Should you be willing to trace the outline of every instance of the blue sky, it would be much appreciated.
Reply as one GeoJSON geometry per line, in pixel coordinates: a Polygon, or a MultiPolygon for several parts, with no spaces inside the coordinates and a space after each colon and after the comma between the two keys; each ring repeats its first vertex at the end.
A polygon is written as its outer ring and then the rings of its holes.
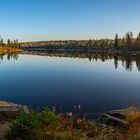
{"type": "Polygon", "coordinates": [[[50,40],[80,39],[99,38],[113,38],[115,33],[117,33],[122,36],[128,31],[132,31],[136,35],[140,30],[140,0],[1,0],[0,3],[1,7],[0,8],[0,34],[5,38],[12,38],[12,39],[16,38],[22,41],[50,40]]]}

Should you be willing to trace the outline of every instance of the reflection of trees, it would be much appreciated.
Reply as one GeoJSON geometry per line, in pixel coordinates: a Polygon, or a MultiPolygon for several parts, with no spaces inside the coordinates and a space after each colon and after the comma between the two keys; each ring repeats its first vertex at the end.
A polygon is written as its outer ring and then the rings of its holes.
{"type": "Polygon", "coordinates": [[[136,56],[135,60],[138,71],[140,71],[140,57],[136,56]]]}
{"type": "Polygon", "coordinates": [[[18,55],[16,54],[7,54],[7,58],[8,60],[13,59],[14,60],[18,60],[18,55]]]}
{"type": "Polygon", "coordinates": [[[132,71],[133,65],[133,61],[134,63],[133,57],[130,55],[126,55],[125,58],[125,69],[128,71],[132,71]]]}
{"type": "Polygon", "coordinates": [[[0,55],[0,60],[3,60],[4,55],[0,55]]]}
{"type": "Polygon", "coordinates": [[[17,60],[18,60],[18,54],[10,54],[4,55],[6,54],[0,54],[0,62],[1,60],[0,64],[3,60],[4,56],[8,57],[7,58],[7,60],[12,60],[10,59],[17,60]]]}
{"type": "MultiPolygon", "coordinates": [[[[97,61],[99,60],[103,62],[110,60],[114,60],[114,65],[116,70],[117,69],[119,64],[118,62],[121,62],[123,66],[126,70],[127,71],[132,71],[134,64],[135,63],[138,70],[139,72],[140,70],[140,53],[139,55],[123,54],[115,54],[103,53],[95,52],[97,53],[90,52],[86,51],[88,52],[82,51],[81,52],[75,51],[29,51],[27,52],[26,53],[26,54],[39,55],[43,56],[47,56],[54,57],[52,56],[59,57],[65,57],[82,58],[88,58],[90,62],[91,61],[97,61]]],[[[7,58],[7,60],[12,60],[10,59],[17,60],[18,60],[18,54],[7,54],[9,55],[0,54],[0,64],[3,60],[5,55],[7,58]]]]}
{"type": "Polygon", "coordinates": [[[118,62],[120,61],[125,69],[128,71],[132,71],[133,67],[133,64],[136,63],[137,68],[140,72],[140,53],[139,55],[123,54],[114,54],[95,52],[83,51],[77,52],[79,51],[51,51],[53,50],[45,51],[40,51],[36,50],[38,51],[29,51],[25,53],[29,54],[38,55],[47,56],[54,57],[52,56],[59,57],[65,57],[82,58],[88,58],[90,62],[91,61],[97,61],[99,60],[103,62],[109,60],[114,60],[114,65],[117,70],[119,64],[118,62]]]}
{"type": "Polygon", "coordinates": [[[114,56],[114,61],[115,69],[119,68],[118,67],[118,56],[114,56]]]}

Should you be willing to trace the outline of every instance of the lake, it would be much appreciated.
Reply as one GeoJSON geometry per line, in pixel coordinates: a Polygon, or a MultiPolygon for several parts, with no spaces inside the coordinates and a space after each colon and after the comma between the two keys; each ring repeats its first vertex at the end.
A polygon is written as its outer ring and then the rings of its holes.
{"type": "Polygon", "coordinates": [[[56,53],[52,53],[44,53],[36,54],[31,53],[15,55],[9,55],[1,56],[0,71],[0,100],[8,101],[29,106],[32,109],[40,109],[47,106],[51,107],[55,107],[58,112],[68,112],[73,111],[83,113],[93,114],[93,115],[115,109],[127,107],[134,105],[139,106],[140,104],[140,56],[123,55],[125,56],[118,55],[92,54],[80,53],[82,54],[56,53]]]}

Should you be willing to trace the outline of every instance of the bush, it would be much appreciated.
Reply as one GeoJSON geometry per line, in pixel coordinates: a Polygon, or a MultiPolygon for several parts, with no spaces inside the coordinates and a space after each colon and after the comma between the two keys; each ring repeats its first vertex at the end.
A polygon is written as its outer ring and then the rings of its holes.
{"type": "Polygon", "coordinates": [[[47,126],[51,125],[56,124],[59,122],[59,117],[56,115],[51,111],[47,108],[41,112],[41,121],[43,125],[47,125],[47,126]]]}
{"type": "Polygon", "coordinates": [[[22,115],[14,121],[13,122],[10,128],[10,131],[7,133],[6,138],[8,140],[18,139],[25,140],[38,140],[38,133],[42,128],[43,126],[48,127],[59,122],[59,117],[54,114],[54,113],[47,109],[43,110],[45,111],[39,112],[34,112],[26,113],[22,115]]]}

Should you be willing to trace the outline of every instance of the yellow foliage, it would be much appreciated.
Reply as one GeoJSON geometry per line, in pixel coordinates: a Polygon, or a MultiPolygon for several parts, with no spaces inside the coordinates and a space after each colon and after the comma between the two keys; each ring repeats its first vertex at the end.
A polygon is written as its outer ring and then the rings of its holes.
{"type": "Polygon", "coordinates": [[[18,48],[10,47],[6,46],[2,47],[0,45],[0,54],[5,54],[18,53],[22,52],[22,50],[18,48]]]}
{"type": "Polygon", "coordinates": [[[130,123],[139,122],[140,122],[140,112],[135,112],[135,113],[128,116],[127,119],[130,123]]]}

